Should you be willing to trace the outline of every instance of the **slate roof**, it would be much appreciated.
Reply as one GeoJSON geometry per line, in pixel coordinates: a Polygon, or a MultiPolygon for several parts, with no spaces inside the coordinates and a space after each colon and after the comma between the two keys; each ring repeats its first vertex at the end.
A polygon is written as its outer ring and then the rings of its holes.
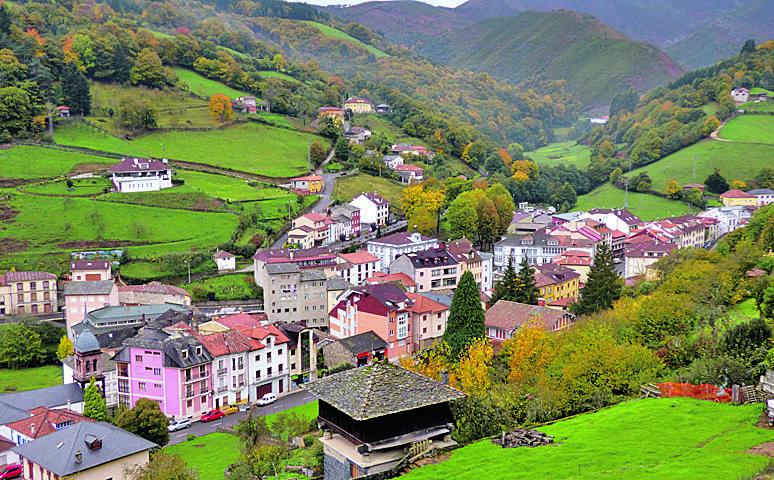
{"type": "Polygon", "coordinates": [[[96,325],[123,320],[129,321],[134,320],[138,322],[142,320],[143,316],[147,319],[152,319],[156,318],[170,310],[174,310],[179,312],[188,311],[187,307],[175,304],[164,303],[164,304],[143,305],[129,306],[110,306],[91,311],[86,316],[89,322],[96,325]]]}
{"type": "Polygon", "coordinates": [[[165,367],[186,368],[212,362],[213,355],[205,348],[201,348],[199,354],[196,347],[203,347],[202,343],[193,336],[186,334],[171,334],[159,329],[151,328],[143,328],[137,336],[124,341],[125,348],[118,353],[114,359],[116,362],[130,363],[130,347],[135,347],[160,350],[164,353],[163,363],[165,367]],[[186,351],[186,358],[181,354],[186,351]]]}
{"type": "Polygon", "coordinates": [[[552,285],[564,283],[580,276],[577,272],[569,268],[556,263],[539,264],[535,266],[536,271],[535,278],[535,286],[539,288],[552,285]]]}
{"type": "Polygon", "coordinates": [[[110,167],[110,171],[119,173],[140,172],[157,172],[166,171],[171,168],[168,164],[158,160],[153,159],[137,158],[128,157],[124,159],[119,163],[110,167]]]}
{"type": "Polygon", "coordinates": [[[553,330],[558,322],[567,314],[560,310],[504,300],[500,300],[486,312],[485,321],[485,326],[499,328],[508,331],[512,331],[524,325],[533,320],[537,322],[548,330],[553,330]]]}
{"type": "Polygon", "coordinates": [[[283,274],[298,273],[300,272],[300,268],[297,264],[293,263],[265,263],[264,267],[270,275],[283,274]]]}
{"type": "Polygon", "coordinates": [[[20,392],[0,394],[0,404],[4,404],[3,408],[0,408],[0,417],[1,419],[6,406],[8,406],[26,412],[30,409],[38,407],[50,407],[52,408],[64,406],[70,403],[79,403],[83,402],[83,392],[78,384],[71,383],[40,389],[20,392]]]}
{"type": "Polygon", "coordinates": [[[306,388],[317,397],[357,421],[362,421],[464,398],[464,394],[444,384],[394,365],[385,363],[379,363],[374,365],[349,370],[328,376],[308,384],[306,388]]]}
{"type": "MultiPolygon", "coordinates": [[[[25,410],[4,402],[0,399],[0,425],[3,425],[20,420],[29,416],[29,413],[25,410]]],[[[0,451],[4,451],[1,447],[0,451]]],[[[0,441],[3,439],[0,437],[0,441]]]]}
{"type": "Polygon", "coordinates": [[[766,188],[761,188],[763,189],[754,189],[747,191],[748,194],[755,195],[755,196],[762,195],[774,195],[774,190],[766,188]]]}
{"type": "Polygon", "coordinates": [[[406,256],[415,268],[431,268],[443,266],[450,266],[457,265],[458,262],[447,250],[438,248],[432,248],[428,250],[410,253],[402,255],[398,258],[406,256]]]}
{"type": "Polygon", "coordinates": [[[614,209],[596,208],[588,211],[588,213],[592,215],[597,214],[613,214],[628,225],[636,225],[643,222],[641,219],[629,211],[625,209],[614,209]]]}
{"type": "Polygon", "coordinates": [[[393,246],[410,245],[420,242],[434,241],[433,238],[422,235],[413,236],[415,235],[413,233],[405,232],[399,232],[387,236],[370,240],[368,243],[382,244],[393,245],[393,246]],[[417,238],[419,239],[416,243],[412,238],[417,238]]]}
{"type": "Polygon", "coordinates": [[[387,348],[387,343],[373,331],[369,331],[337,340],[345,348],[354,355],[357,355],[366,352],[370,352],[387,348]]]}
{"type": "Polygon", "coordinates": [[[119,286],[119,292],[135,292],[155,294],[190,296],[190,295],[185,289],[171,285],[161,283],[156,281],[153,281],[146,284],[140,285],[131,285],[119,286]]]}
{"type": "Polygon", "coordinates": [[[59,476],[66,476],[117,460],[136,453],[149,450],[158,445],[104,422],[80,422],[38,439],[12,448],[13,451],[59,476]],[[101,448],[92,451],[88,446],[87,442],[98,438],[102,443],[101,448]],[[76,463],[75,455],[79,450],[82,455],[81,463],[76,463]]]}
{"type": "Polygon", "coordinates": [[[88,329],[84,329],[81,333],[77,335],[76,340],[74,344],[74,351],[82,353],[92,352],[100,350],[100,345],[95,335],[88,329]]]}
{"type": "Polygon", "coordinates": [[[327,280],[326,286],[328,291],[346,290],[355,286],[341,277],[336,276],[327,280]]]}
{"type": "Polygon", "coordinates": [[[72,281],[65,284],[63,291],[63,295],[67,296],[74,295],[108,295],[114,287],[114,282],[111,280],[105,280],[103,281],[72,281]]]}
{"type": "Polygon", "coordinates": [[[106,260],[76,260],[71,262],[71,271],[88,270],[102,270],[111,268],[111,262],[106,260]]]}
{"type": "Polygon", "coordinates": [[[44,280],[56,280],[57,276],[48,272],[34,271],[9,271],[0,277],[0,285],[5,285],[12,282],[20,282],[44,280]]]}

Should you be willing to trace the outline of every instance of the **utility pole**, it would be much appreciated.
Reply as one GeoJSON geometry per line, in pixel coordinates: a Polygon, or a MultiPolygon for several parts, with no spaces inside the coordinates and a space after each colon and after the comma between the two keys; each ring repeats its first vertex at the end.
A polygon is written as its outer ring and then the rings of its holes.
{"type": "Polygon", "coordinates": [[[46,104],[48,112],[48,126],[49,136],[53,138],[53,132],[54,132],[53,128],[52,109],[51,104],[50,102],[46,102],[46,104]]]}
{"type": "Polygon", "coordinates": [[[312,172],[314,171],[312,167],[311,154],[311,145],[310,141],[307,141],[307,156],[309,171],[312,172]]]}

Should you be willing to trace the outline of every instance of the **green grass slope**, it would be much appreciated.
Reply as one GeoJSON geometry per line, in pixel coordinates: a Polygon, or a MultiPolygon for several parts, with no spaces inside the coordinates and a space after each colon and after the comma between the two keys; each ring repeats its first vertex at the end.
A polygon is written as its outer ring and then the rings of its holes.
{"type": "Polygon", "coordinates": [[[636,42],[597,21],[592,17],[567,11],[549,12],[526,12],[515,17],[496,18],[445,34],[421,49],[424,54],[437,61],[451,66],[489,73],[500,79],[514,83],[537,77],[567,80],[568,88],[587,106],[607,105],[615,94],[630,86],[642,91],[664,84],[680,75],[683,70],[665,54],[652,45],[636,42]]]}
{"type": "Polygon", "coordinates": [[[304,21],[302,22],[313,26],[321,31],[324,35],[346,41],[366,49],[369,53],[373,54],[376,58],[380,58],[389,57],[390,55],[383,51],[371,45],[365,43],[355,38],[344,32],[329,26],[313,21],[304,21]]]}
{"type": "Polygon", "coordinates": [[[286,190],[266,185],[258,187],[250,186],[246,180],[237,178],[189,170],[182,170],[178,169],[175,174],[177,178],[185,181],[185,185],[214,197],[226,200],[233,201],[265,200],[279,198],[290,198],[294,195],[286,190]]]}
{"type": "MultiPolygon", "coordinates": [[[[774,116],[770,115],[741,115],[731,120],[723,127],[719,133],[721,138],[739,142],[766,143],[764,144],[774,145],[774,116]]],[[[767,107],[769,102],[764,102],[767,107]]]]}
{"type": "Polygon", "coordinates": [[[588,146],[578,144],[574,141],[568,141],[554,143],[525,154],[540,165],[551,166],[555,166],[561,164],[572,165],[580,169],[585,169],[590,163],[591,150],[588,146]]]}
{"type": "Polygon", "coordinates": [[[89,165],[106,169],[118,160],[108,158],[50,148],[20,145],[12,148],[0,149],[0,178],[30,179],[55,177],[67,174],[79,165],[89,165]]]}
{"type": "MultiPolygon", "coordinates": [[[[666,199],[656,196],[643,193],[629,192],[629,210],[644,220],[653,220],[686,214],[692,211],[689,206],[681,202],[666,199]]],[[[584,195],[579,196],[574,211],[585,211],[595,208],[623,208],[625,203],[625,192],[608,183],[584,195]]]]}
{"type": "Polygon", "coordinates": [[[119,154],[161,158],[163,144],[167,158],[204,164],[271,177],[290,177],[307,171],[307,143],[319,139],[319,136],[253,123],[245,123],[226,128],[207,131],[168,131],[149,134],[130,141],[113,136],[82,123],[75,122],[58,128],[55,132],[55,141],[60,144],[119,154]]]}
{"type": "Polygon", "coordinates": [[[774,146],[759,144],[750,144],[705,140],[680,150],[654,163],[632,171],[632,177],[643,171],[647,171],[653,181],[653,189],[664,192],[667,181],[672,178],[676,179],[680,184],[693,183],[703,183],[706,178],[717,167],[726,178],[733,179],[740,178],[746,180],[753,178],[762,167],[771,166],[771,160],[774,156],[774,146]],[[696,165],[696,175],[693,174],[694,161],[696,165]]]}
{"type": "Polygon", "coordinates": [[[538,429],[555,437],[555,445],[541,447],[506,449],[484,440],[453,452],[449,460],[417,469],[402,477],[407,480],[443,479],[450,480],[477,478],[505,480],[550,479],[616,479],[627,480],[652,479],[689,480],[712,477],[733,479],[750,478],[764,470],[770,462],[769,457],[747,453],[751,447],[774,440],[774,432],[754,426],[762,410],[759,404],[739,406],[725,405],[699,400],[675,398],[671,399],[648,399],[628,402],[600,411],[557,422],[538,429]]]}
{"type": "Polygon", "coordinates": [[[230,99],[234,99],[240,96],[244,96],[251,95],[247,92],[241,91],[227,86],[219,82],[203,76],[191,70],[177,67],[173,69],[181,82],[185,85],[191,93],[199,97],[207,99],[215,94],[226,94],[230,99]]]}

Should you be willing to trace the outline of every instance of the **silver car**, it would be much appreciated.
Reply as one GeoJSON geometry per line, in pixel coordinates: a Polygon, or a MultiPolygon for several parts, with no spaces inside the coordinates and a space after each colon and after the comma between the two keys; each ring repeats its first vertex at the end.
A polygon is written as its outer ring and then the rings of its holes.
{"type": "Polygon", "coordinates": [[[171,421],[168,426],[168,431],[173,432],[185,429],[191,427],[192,423],[190,419],[176,419],[178,420],[171,421]]]}

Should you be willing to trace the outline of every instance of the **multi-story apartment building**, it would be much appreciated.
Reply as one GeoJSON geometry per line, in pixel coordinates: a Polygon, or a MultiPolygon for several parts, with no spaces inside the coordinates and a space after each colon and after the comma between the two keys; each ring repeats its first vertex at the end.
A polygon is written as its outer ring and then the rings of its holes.
{"type": "Polygon", "coordinates": [[[336,254],[325,248],[317,247],[313,248],[299,250],[287,249],[263,250],[259,251],[253,256],[254,264],[254,275],[256,284],[261,285],[261,277],[263,270],[265,264],[278,264],[285,263],[294,264],[303,270],[318,269],[324,271],[327,277],[333,276],[336,259],[336,254]]]}
{"type": "Polygon", "coordinates": [[[628,235],[636,230],[644,224],[641,219],[626,209],[610,209],[596,208],[588,211],[584,216],[605,224],[608,228],[622,232],[628,235]]]}
{"type": "Polygon", "coordinates": [[[716,207],[710,208],[696,215],[702,218],[708,218],[718,220],[717,236],[721,236],[731,232],[742,226],[746,225],[751,217],[750,211],[746,208],[742,206],[733,206],[729,207],[716,207]]]}
{"type": "Polygon", "coordinates": [[[71,272],[71,281],[97,281],[112,280],[112,269],[111,262],[107,260],[74,260],[70,262],[71,272]]]}
{"type": "Polygon", "coordinates": [[[428,347],[439,341],[444,335],[448,319],[449,307],[448,307],[420,294],[414,293],[405,293],[412,303],[409,309],[411,313],[411,338],[412,342],[411,351],[412,353],[428,347]]]}
{"type": "Polygon", "coordinates": [[[546,228],[532,233],[519,234],[505,237],[494,245],[494,272],[495,278],[500,277],[510,262],[517,271],[520,267],[520,263],[526,258],[528,264],[533,266],[550,263],[554,257],[570,249],[586,252],[593,256],[596,250],[596,242],[586,238],[576,238],[572,235],[551,235],[546,228]]]}
{"type": "Polygon", "coordinates": [[[404,273],[413,279],[416,284],[418,293],[442,290],[451,290],[455,289],[461,275],[461,268],[458,261],[449,253],[444,244],[439,244],[438,248],[403,255],[394,260],[390,266],[390,274],[404,273]]]}
{"type": "Polygon", "coordinates": [[[554,263],[535,265],[535,286],[540,296],[547,305],[565,307],[578,298],[579,294],[579,281],[580,275],[570,268],[554,263]]]}
{"type": "Polygon", "coordinates": [[[366,280],[377,272],[380,259],[367,251],[363,250],[352,253],[343,253],[338,255],[337,260],[336,271],[338,275],[347,281],[355,285],[362,285],[366,280]]]}
{"type": "Polygon", "coordinates": [[[350,205],[360,210],[360,220],[361,224],[381,225],[382,226],[386,225],[389,215],[389,202],[376,192],[364,192],[354,198],[349,204],[350,205]]]}
{"type": "Polygon", "coordinates": [[[10,271],[0,276],[0,315],[22,315],[46,313],[58,312],[56,275],[47,272],[31,271],[10,271]]]}
{"type": "Polygon", "coordinates": [[[237,330],[229,330],[207,334],[197,333],[196,337],[210,353],[213,357],[212,373],[213,377],[213,401],[215,408],[233,404],[247,403],[249,396],[249,357],[252,352],[261,350],[264,346],[261,342],[256,339],[245,336],[237,330]]]}
{"type": "Polygon", "coordinates": [[[118,288],[111,278],[110,280],[84,281],[71,281],[65,284],[63,291],[63,295],[65,302],[65,318],[68,335],[72,338],[72,328],[76,325],[81,323],[86,315],[91,312],[104,307],[115,306],[119,304],[119,299],[118,288]]]}
{"type": "Polygon", "coordinates": [[[139,398],[148,398],[158,403],[161,409],[167,416],[196,418],[213,407],[212,380],[212,355],[190,332],[183,329],[171,328],[159,329],[146,326],[134,337],[124,341],[124,348],[114,357],[118,380],[118,407],[133,407],[139,398]]]}
{"type": "MultiPolygon", "coordinates": [[[[480,291],[487,291],[485,278],[483,260],[481,255],[473,246],[472,242],[465,238],[462,239],[450,241],[445,244],[448,251],[458,263],[460,276],[467,271],[471,272],[478,286],[480,291]]],[[[488,287],[491,289],[491,285],[488,287]]]]}
{"type": "Polygon", "coordinates": [[[380,259],[380,263],[379,267],[382,272],[389,272],[391,262],[395,260],[400,255],[428,250],[438,246],[437,239],[424,236],[417,232],[412,233],[404,232],[399,232],[383,237],[367,241],[367,251],[380,259]]]}
{"type": "Polygon", "coordinates": [[[638,235],[647,234],[660,237],[671,243],[675,244],[679,248],[701,248],[705,243],[705,225],[702,218],[690,215],[686,215],[679,217],[673,217],[658,221],[647,223],[639,232],[629,237],[632,238],[638,235]]]}
{"type": "Polygon", "coordinates": [[[326,276],[322,270],[301,270],[298,265],[289,263],[265,264],[261,273],[259,285],[263,288],[264,302],[264,309],[270,321],[275,322],[305,321],[309,326],[323,326],[327,324],[326,276]]]}

